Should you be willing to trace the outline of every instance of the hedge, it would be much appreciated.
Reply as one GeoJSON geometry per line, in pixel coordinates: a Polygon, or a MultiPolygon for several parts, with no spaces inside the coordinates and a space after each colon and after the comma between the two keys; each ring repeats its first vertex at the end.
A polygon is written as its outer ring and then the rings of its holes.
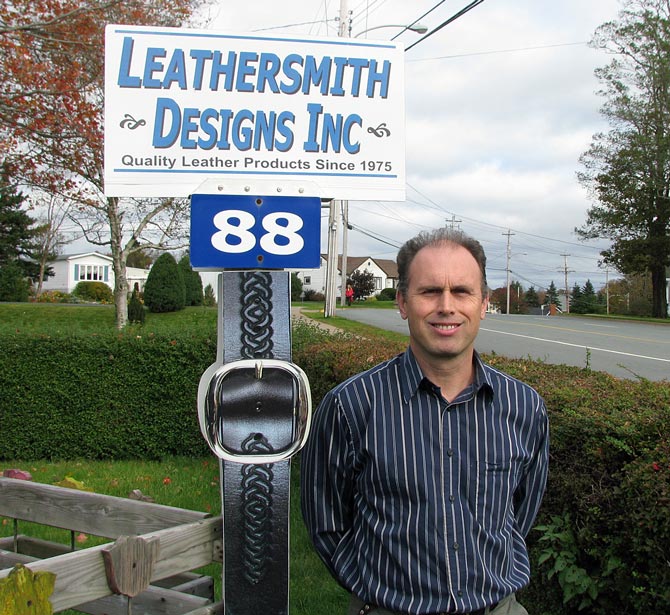
{"type": "MultiPolygon", "coordinates": [[[[584,369],[490,356],[483,357],[491,364],[533,385],[544,397],[550,413],[551,455],[548,489],[538,521],[528,540],[534,567],[531,585],[520,596],[531,613],[546,615],[670,612],[670,384],[619,379],[584,369]]],[[[0,459],[77,458],[160,458],[167,455],[209,455],[197,426],[196,397],[200,374],[214,361],[217,342],[204,334],[183,334],[174,337],[121,334],[68,336],[0,335],[0,459]]],[[[293,360],[308,373],[315,404],[336,383],[403,350],[406,344],[323,333],[312,326],[298,323],[293,328],[293,360]]]]}

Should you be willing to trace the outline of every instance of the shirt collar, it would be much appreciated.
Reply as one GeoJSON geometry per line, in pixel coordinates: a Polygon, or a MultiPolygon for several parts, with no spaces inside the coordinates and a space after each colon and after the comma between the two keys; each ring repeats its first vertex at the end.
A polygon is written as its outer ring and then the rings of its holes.
{"type": "MultiPolygon", "coordinates": [[[[422,382],[426,379],[410,347],[408,347],[406,351],[402,356],[401,363],[407,378],[401,378],[401,387],[403,398],[406,404],[415,395],[422,382]]],[[[474,351],[474,355],[473,359],[475,372],[474,376],[473,385],[474,392],[478,393],[482,390],[492,395],[494,390],[491,380],[491,375],[488,370],[477,351],[474,351]]]]}

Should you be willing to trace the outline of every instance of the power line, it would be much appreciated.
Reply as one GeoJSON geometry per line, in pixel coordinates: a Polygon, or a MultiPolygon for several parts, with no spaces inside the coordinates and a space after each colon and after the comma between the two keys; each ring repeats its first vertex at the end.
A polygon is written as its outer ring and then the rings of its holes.
{"type": "Polygon", "coordinates": [[[445,27],[471,10],[480,4],[484,2],[484,0],[473,0],[470,4],[465,7],[440,24],[435,28],[426,34],[417,41],[405,48],[405,53],[411,49],[445,27]]]}
{"type": "Polygon", "coordinates": [[[452,59],[476,56],[501,54],[553,48],[571,46],[580,46],[587,45],[588,41],[580,41],[582,42],[559,43],[555,44],[532,46],[517,48],[465,53],[442,56],[438,56],[429,58],[422,58],[406,60],[408,63],[413,62],[417,62],[447,59],[452,59]]]}

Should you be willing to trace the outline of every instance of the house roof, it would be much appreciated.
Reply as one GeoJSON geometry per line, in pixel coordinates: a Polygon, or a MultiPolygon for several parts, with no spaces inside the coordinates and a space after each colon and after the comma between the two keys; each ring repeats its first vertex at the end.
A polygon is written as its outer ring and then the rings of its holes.
{"type": "Polygon", "coordinates": [[[112,258],[109,256],[96,251],[91,251],[82,253],[70,254],[58,255],[55,260],[58,261],[64,261],[82,258],[90,256],[96,256],[102,258],[111,262],[112,258]]]}
{"type": "MultiPolygon", "coordinates": [[[[397,264],[392,259],[381,259],[368,256],[361,257],[353,256],[347,256],[347,274],[351,274],[365,262],[370,259],[372,261],[385,273],[387,277],[397,279],[398,273],[397,264]]],[[[342,266],[342,256],[338,255],[338,268],[341,272],[342,266]]]]}

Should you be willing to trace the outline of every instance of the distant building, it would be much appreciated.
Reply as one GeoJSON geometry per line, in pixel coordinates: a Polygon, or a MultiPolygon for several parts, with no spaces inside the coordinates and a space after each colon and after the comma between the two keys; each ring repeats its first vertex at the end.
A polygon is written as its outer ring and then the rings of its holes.
{"type": "MultiPolygon", "coordinates": [[[[66,293],[71,293],[80,281],[96,281],[105,282],[113,291],[115,281],[112,257],[94,251],[90,252],[68,255],[60,255],[50,265],[55,274],[44,281],[42,287],[42,291],[58,291],[66,293]]],[[[149,270],[131,267],[126,267],[126,273],[130,290],[133,290],[136,282],[140,290],[144,289],[149,270]]]]}
{"type": "MultiPolygon", "coordinates": [[[[361,257],[347,256],[347,277],[351,276],[354,271],[367,271],[372,273],[375,285],[373,295],[385,288],[396,288],[398,281],[397,264],[393,260],[383,259],[367,256],[361,257]]],[[[326,255],[321,254],[320,267],[316,269],[294,270],[303,284],[303,291],[310,290],[325,294],[327,259],[326,255]]],[[[338,264],[336,285],[338,296],[341,292],[342,284],[342,257],[338,255],[338,264]]]]}

